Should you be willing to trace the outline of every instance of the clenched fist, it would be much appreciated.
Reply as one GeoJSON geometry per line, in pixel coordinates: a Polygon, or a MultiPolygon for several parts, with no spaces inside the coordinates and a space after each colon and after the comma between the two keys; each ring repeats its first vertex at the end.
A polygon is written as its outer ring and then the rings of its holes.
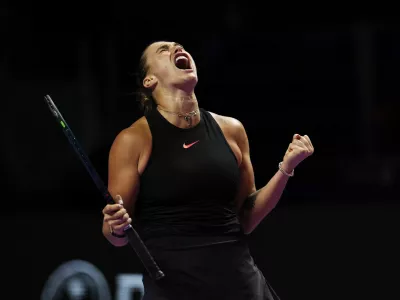
{"type": "Polygon", "coordinates": [[[282,166],[287,172],[291,172],[301,162],[306,158],[314,153],[314,148],[309,137],[306,135],[302,136],[298,134],[295,134],[285,154],[283,159],[282,166]]]}
{"type": "Polygon", "coordinates": [[[123,201],[120,195],[117,195],[115,199],[119,202],[116,204],[110,204],[106,205],[102,212],[103,212],[104,218],[103,217],[104,222],[108,224],[111,230],[115,233],[119,235],[123,235],[124,231],[123,229],[129,225],[132,221],[123,205],[123,201]]]}

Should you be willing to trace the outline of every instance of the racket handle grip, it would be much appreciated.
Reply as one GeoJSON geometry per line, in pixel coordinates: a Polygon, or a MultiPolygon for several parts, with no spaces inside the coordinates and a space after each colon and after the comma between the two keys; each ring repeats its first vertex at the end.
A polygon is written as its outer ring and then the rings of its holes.
{"type": "Polygon", "coordinates": [[[111,195],[107,192],[105,192],[103,196],[107,203],[108,204],[116,204],[116,203],[111,195]]]}
{"type": "Polygon", "coordinates": [[[159,267],[139,236],[135,229],[130,225],[129,225],[124,228],[124,231],[128,238],[129,243],[134,250],[137,254],[149,274],[153,280],[159,280],[165,277],[165,274],[161,271],[159,267]]]}

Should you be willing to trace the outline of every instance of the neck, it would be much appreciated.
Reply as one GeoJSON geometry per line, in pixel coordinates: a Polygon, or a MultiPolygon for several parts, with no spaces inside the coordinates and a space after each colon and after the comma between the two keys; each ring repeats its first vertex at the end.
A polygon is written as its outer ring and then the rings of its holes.
{"type": "Polygon", "coordinates": [[[157,103],[162,107],[171,111],[183,113],[188,113],[198,108],[197,98],[193,90],[187,91],[180,89],[175,89],[173,90],[161,90],[155,93],[155,99],[157,99],[157,103]]]}
{"type": "Polygon", "coordinates": [[[167,93],[161,94],[156,96],[157,102],[158,103],[157,108],[162,115],[171,123],[176,126],[180,128],[188,128],[197,125],[200,121],[200,115],[197,98],[194,92],[188,93],[182,91],[174,93],[166,94],[167,93]]]}

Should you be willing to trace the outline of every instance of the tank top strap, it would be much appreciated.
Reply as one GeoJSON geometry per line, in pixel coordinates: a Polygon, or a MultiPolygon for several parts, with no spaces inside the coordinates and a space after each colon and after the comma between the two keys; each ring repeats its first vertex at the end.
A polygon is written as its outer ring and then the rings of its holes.
{"type": "Polygon", "coordinates": [[[221,141],[225,139],[224,135],[219,125],[209,111],[208,111],[204,109],[200,109],[204,122],[207,133],[210,139],[216,139],[221,141]]]}

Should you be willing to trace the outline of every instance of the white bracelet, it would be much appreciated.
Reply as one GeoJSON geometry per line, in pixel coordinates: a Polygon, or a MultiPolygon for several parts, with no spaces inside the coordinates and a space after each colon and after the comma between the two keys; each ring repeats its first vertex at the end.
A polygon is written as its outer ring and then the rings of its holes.
{"type": "Polygon", "coordinates": [[[287,173],[286,171],[282,169],[281,164],[282,166],[282,162],[281,161],[278,165],[279,169],[283,174],[287,176],[292,177],[294,176],[294,168],[291,173],[287,173]]]}

